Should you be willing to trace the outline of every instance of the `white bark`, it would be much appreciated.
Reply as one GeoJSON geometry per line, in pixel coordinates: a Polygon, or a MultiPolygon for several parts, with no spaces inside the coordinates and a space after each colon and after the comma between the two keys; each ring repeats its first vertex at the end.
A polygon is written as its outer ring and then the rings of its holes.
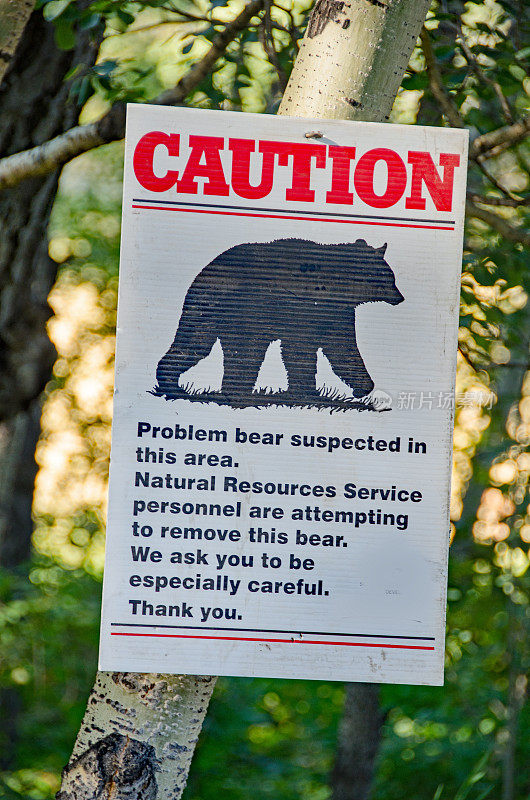
{"type": "Polygon", "coordinates": [[[180,798],[186,782],[190,764],[216,678],[211,677],[99,672],[71,758],[63,773],[63,783],[56,800],[176,800],[180,798]]]}
{"type": "Polygon", "coordinates": [[[42,144],[28,150],[17,153],[0,160],[0,191],[17,185],[26,179],[47,175],[55,170],[60,166],[79,155],[105,143],[98,130],[98,123],[92,123],[82,126],[77,126],[42,144]]]}
{"type": "Polygon", "coordinates": [[[32,12],[35,4],[34,0],[0,0],[0,82],[1,82],[15,51],[21,36],[32,12]]]}
{"type": "Polygon", "coordinates": [[[430,0],[317,0],[278,113],[292,116],[377,121],[387,120],[406,68],[430,4],[430,0]]]}

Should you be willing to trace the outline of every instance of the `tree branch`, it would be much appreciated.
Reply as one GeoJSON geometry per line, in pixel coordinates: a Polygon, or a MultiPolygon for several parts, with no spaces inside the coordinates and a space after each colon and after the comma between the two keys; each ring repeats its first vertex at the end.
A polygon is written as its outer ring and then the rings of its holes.
{"type": "Polygon", "coordinates": [[[442,76],[434,55],[430,38],[427,29],[423,26],[420,37],[423,52],[425,59],[430,89],[435,99],[438,103],[443,113],[452,127],[463,128],[465,127],[464,123],[459,111],[444,86],[442,76]]]}
{"type": "Polygon", "coordinates": [[[470,351],[465,351],[459,343],[458,348],[458,350],[468,365],[476,372],[478,372],[478,368],[474,365],[470,357],[469,352],[470,351]]]}
{"type": "Polygon", "coordinates": [[[478,60],[467,43],[460,23],[457,23],[457,28],[459,35],[457,41],[463,53],[466,60],[479,80],[485,85],[490,86],[493,90],[501,107],[504,117],[508,123],[513,123],[513,117],[511,109],[507,100],[498,82],[486,75],[478,60]]]}
{"type": "Polygon", "coordinates": [[[530,205],[530,197],[518,198],[513,196],[501,197],[480,195],[472,192],[467,192],[467,198],[474,203],[478,203],[484,205],[506,207],[516,208],[530,205]]]}
{"type": "Polygon", "coordinates": [[[280,92],[283,94],[287,85],[288,78],[282,67],[275,48],[273,33],[273,24],[271,18],[271,0],[265,0],[265,12],[258,31],[258,35],[263,48],[271,64],[274,68],[277,74],[280,92]]]}
{"type": "MultiPolygon", "coordinates": [[[[527,116],[517,122],[478,136],[470,145],[469,158],[477,161],[479,157],[493,158],[510,147],[526,138],[530,133],[530,115],[527,116]]],[[[442,77],[432,49],[431,41],[427,30],[423,26],[420,37],[424,54],[431,92],[452,127],[466,127],[459,111],[444,86],[442,77]]]]}
{"type": "Polygon", "coordinates": [[[470,157],[475,159],[479,156],[495,157],[505,150],[526,138],[530,133],[530,115],[528,115],[512,125],[508,125],[478,136],[472,143],[470,147],[470,157]]]}
{"type": "Polygon", "coordinates": [[[486,165],[485,162],[487,160],[483,155],[475,158],[470,157],[475,163],[486,178],[507,200],[515,201],[519,200],[511,192],[498,181],[486,165]]]}
{"type": "Polygon", "coordinates": [[[474,200],[468,198],[466,202],[466,213],[470,216],[477,218],[484,222],[499,233],[502,237],[509,241],[516,243],[520,243],[526,246],[530,246],[530,234],[524,228],[515,226],[496,214],[488,210],[483,209],[476,205],[474,200]]]}
{"type": "MultiPolygon", "coordinates": [[[[14,186],[28,178],[47,174],[79,155],[103,144],[123,138],[125,130],[125,104],[120,102],[115,104],[98,122],[76,127],[35,148],[0,159],[0,190],[14,186]]],[[[236,18],[226,25],[223,30],[215,35],[210,48],[200,61],[195,63],[173,88],[166,90],[150,102],[160,105],[178,105],[184,102],[187,96],[197,87],[210,71],[229,45],[263,7],[263,0],[251,0],[236,18]]]]}

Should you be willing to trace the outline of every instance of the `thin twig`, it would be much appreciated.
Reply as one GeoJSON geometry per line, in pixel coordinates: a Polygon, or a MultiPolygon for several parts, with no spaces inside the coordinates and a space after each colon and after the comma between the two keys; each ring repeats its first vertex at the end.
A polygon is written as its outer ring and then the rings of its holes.
{"type": "Polygon", "coordinates": [[[274,68],[277,74],[279,87],[282,94],[285,90],[288,79],[282,67],[277,54],[274,41],[272,29],[271,10],[271,0],[264,0],[265,13],[264,13],[258,34],[262,45],[269,61],[274,68]]]}
{"type": "MultiPolygon", "coordinates": [[[[423,27],[420,37],[424,54],[431,91],[440,106],[448,121],[452,127],[465,127],[464,121],[458,109],[443,84],[443,79],[434,55],[430,38],[427,29],[423,27]]],[[[483,137],[478,137],[470,148],[470,159],[475,161],[477,165],[495,188],[511,200],[518,201],[508,190],[500,184],[484,164],[484,156],[477,141],[483,137]]],[[[474,57],[468,47],[464,44],[468,51],[470,60],[473,61],[474,57]]],[[[506,131],[506,127],[499,129],[506,131]]],[[[512,128],[515,126],[507,126],[512,128]]]]}
{"type": "Polygon", "coordinates": [[[530,205],[530,197],[521,198],[511,197],[496,197],[480,195],[472,192],[468,192],[467,196],[473,203],[477,203],[485,205],[516,208],[530,205]]]}
{"type": "Polygon", "coordinates": [[[511,125],[505,126],[479,136],[474,140],[470,147],[470,156],[476,158],[479,156],[484,156],[490,158],[498,155],[513,145],[519,143],[530,135],[530,115],[527,116],[516,122],[511,125]]]}
{"type": "MultiPolygon", "coordinates": [[[[287,31],[291,39],[291,42],[297,54],[299,51],[299,40],[301,37],[300,32],[295,24],[293,15],[291,11],[281,6],[274,2],[275,7],[281,11],[286,14],[289,20],[289,26],[287,31]]],[[[273,23],[273,27],[277,27],[282,30],[287,30],[277,25],[279,23],[273,23]]]]}
{"type": "MultiPolygon", "coordinates": [[[[481,156],[487,158],[495,157],[510,147],[526,139],[530,133],[530,114],[522,119],[510,125],[505,126],[479,136],[470,144],[469,157],[476,160],[481,156]]],[[[423,27],[420,36],[425,59],[431,92],[439,104],[449,123],[453,127],[466,127],[458,109],[444,86],[442,77],[434,55],[429,35],[425,27],[423,27]]]]}
{"type": "Polygon", "coordinates": [[[508,123],[513,123],[513,117],[511,109],[505,96],[498,82],[486,75],[479,62],[466,41],[460,23],[457,23],[457,29],[459,33],[457,41],[468,63],[479,80],[484,84],[492,88],[498,100],[505,118],[508,123]]]}
{"type": "Polygon", "coordinates": [[[430,38],[427,29],[423,26],[420,36],[423,52],[425,59],[430,88],[433,95],[439,104],[443,113],[452,127],[462,128],[466,127],[457,107],[444,86],[442,76],[434,55],[430,38]]]}
{"type": "Polygon", "coordinates": [[[478,156],[480,157],[471,158],[476,164],[484,175],[492,184],[500,192],[508,199],[517,201],[518,200],[506,187],[502,186],[486,166],[484,156],[478,156]]]}
{"type": "Polygon", "coordinates": [[[467,353],[463,350],[461,345],[458,345],[458,351],[459,351],[461,355],[471,368],[476,372],[480,371],[479,370],[473,363],[470,358],[469,354],[467,353]]]}
{"type": "Polygon", "coordinates": [[[520,243],[526,246],[530,246],[530,234],[522,227],[517,227],[508,222],[497,214],[479,207],[473,200],[469,199],[466,202],[466,211],[469,216],[479,219],[495,230],[504,238],[515,243],[520,243]]]}

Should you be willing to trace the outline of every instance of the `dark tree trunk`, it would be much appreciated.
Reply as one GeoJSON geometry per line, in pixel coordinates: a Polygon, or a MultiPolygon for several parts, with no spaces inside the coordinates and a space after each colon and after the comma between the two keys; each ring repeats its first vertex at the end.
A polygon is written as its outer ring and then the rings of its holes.
{"type": "MultiPolygon", "coordinates": [[[[47,297],[56,275],[56,265],[48,256],[47,229],[50,213],[57,189],[59,172],[40,179],[34,179],[0,195],[0,566],[13,568],[27,560],[30,554],[32,526],[31,511],[34,481],[36,472],[35,451],[40,425],[40,395],[50,376],[55,351],[46,334],[46,322],[50,314],[47,297]]],[[[0,156],[5,156],[41,143],[71,127],[76,121],[79,109],[68,99],[69,87],[63,82],[67,72],[76,64],[93,64],[99,44],[85,33],[78,35],[75,50],[61,52],[55,44],[53,26],[43,21],[41,12],[34,12],[26,27],[0,87],[0,156]]],[[[0,738],[1,766],[5,769],[14,757],[20,701],[16,690],[7,688],[0,692],[0,738]]]]}
{"type": "Polygon", "coordinates": [[[20,412],[10,419],[0,423],[0,564],[6,568],[13,568],[29,558],[32,530],[31,510],[34,482],[37,468],[35,460],[35,449],[40,429],[40,405],[37,399],[25,410],[20,412]]]}
{"type": "Polygon", "coordinates": [[[379,707],[379,688],[378,684],[353,683],[347,685],[343,715],[339,728],[336,760],[331,779],[332,800],[365,800],[369,797],[372,781],[374,763],[380,743],[383,716],[379,707]]]}
{"type": "MultiPolygon", "coordinates": [[[[56,276],[56,265],[48,256],[47,229],[51,208],[56,194],[59,172],[29,181],[0,195],[0,474],[2,481],[0,492],[0,565],[14,566],[27,558],[30,552],[31,520],[31,505],[35,472],[34,451],[38,435],[39,397],[50,375],[54,357],[54,350],[46,334],[46,322],[50,314],[47,297],[56,276]]],[[[90,42],[88,34],[79,34],[74,51],[60,51],[55,44],[53,26],[44,21],[40,12],[35,12],[30,19],[0,88],[0,156],[5,156],[41,143],[71,127],[76,121],[78,109],[68,98],[69,86],[64,83],[65,74],[76,64],[93,64],[99,42],[90,42]]]]}

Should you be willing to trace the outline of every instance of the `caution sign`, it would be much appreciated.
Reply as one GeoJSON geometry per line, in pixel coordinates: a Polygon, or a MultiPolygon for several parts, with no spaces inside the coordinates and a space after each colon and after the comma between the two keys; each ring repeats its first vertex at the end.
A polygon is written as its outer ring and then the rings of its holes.
{"type": "Polygon", "coordinates": [[[128,107],[115,395],[100,669],[110,670],[439,684],[443,681],[444,621],[449,526],[448,505],[467,142],[462,130],[326,121],[133,105],[128,107]]]}

